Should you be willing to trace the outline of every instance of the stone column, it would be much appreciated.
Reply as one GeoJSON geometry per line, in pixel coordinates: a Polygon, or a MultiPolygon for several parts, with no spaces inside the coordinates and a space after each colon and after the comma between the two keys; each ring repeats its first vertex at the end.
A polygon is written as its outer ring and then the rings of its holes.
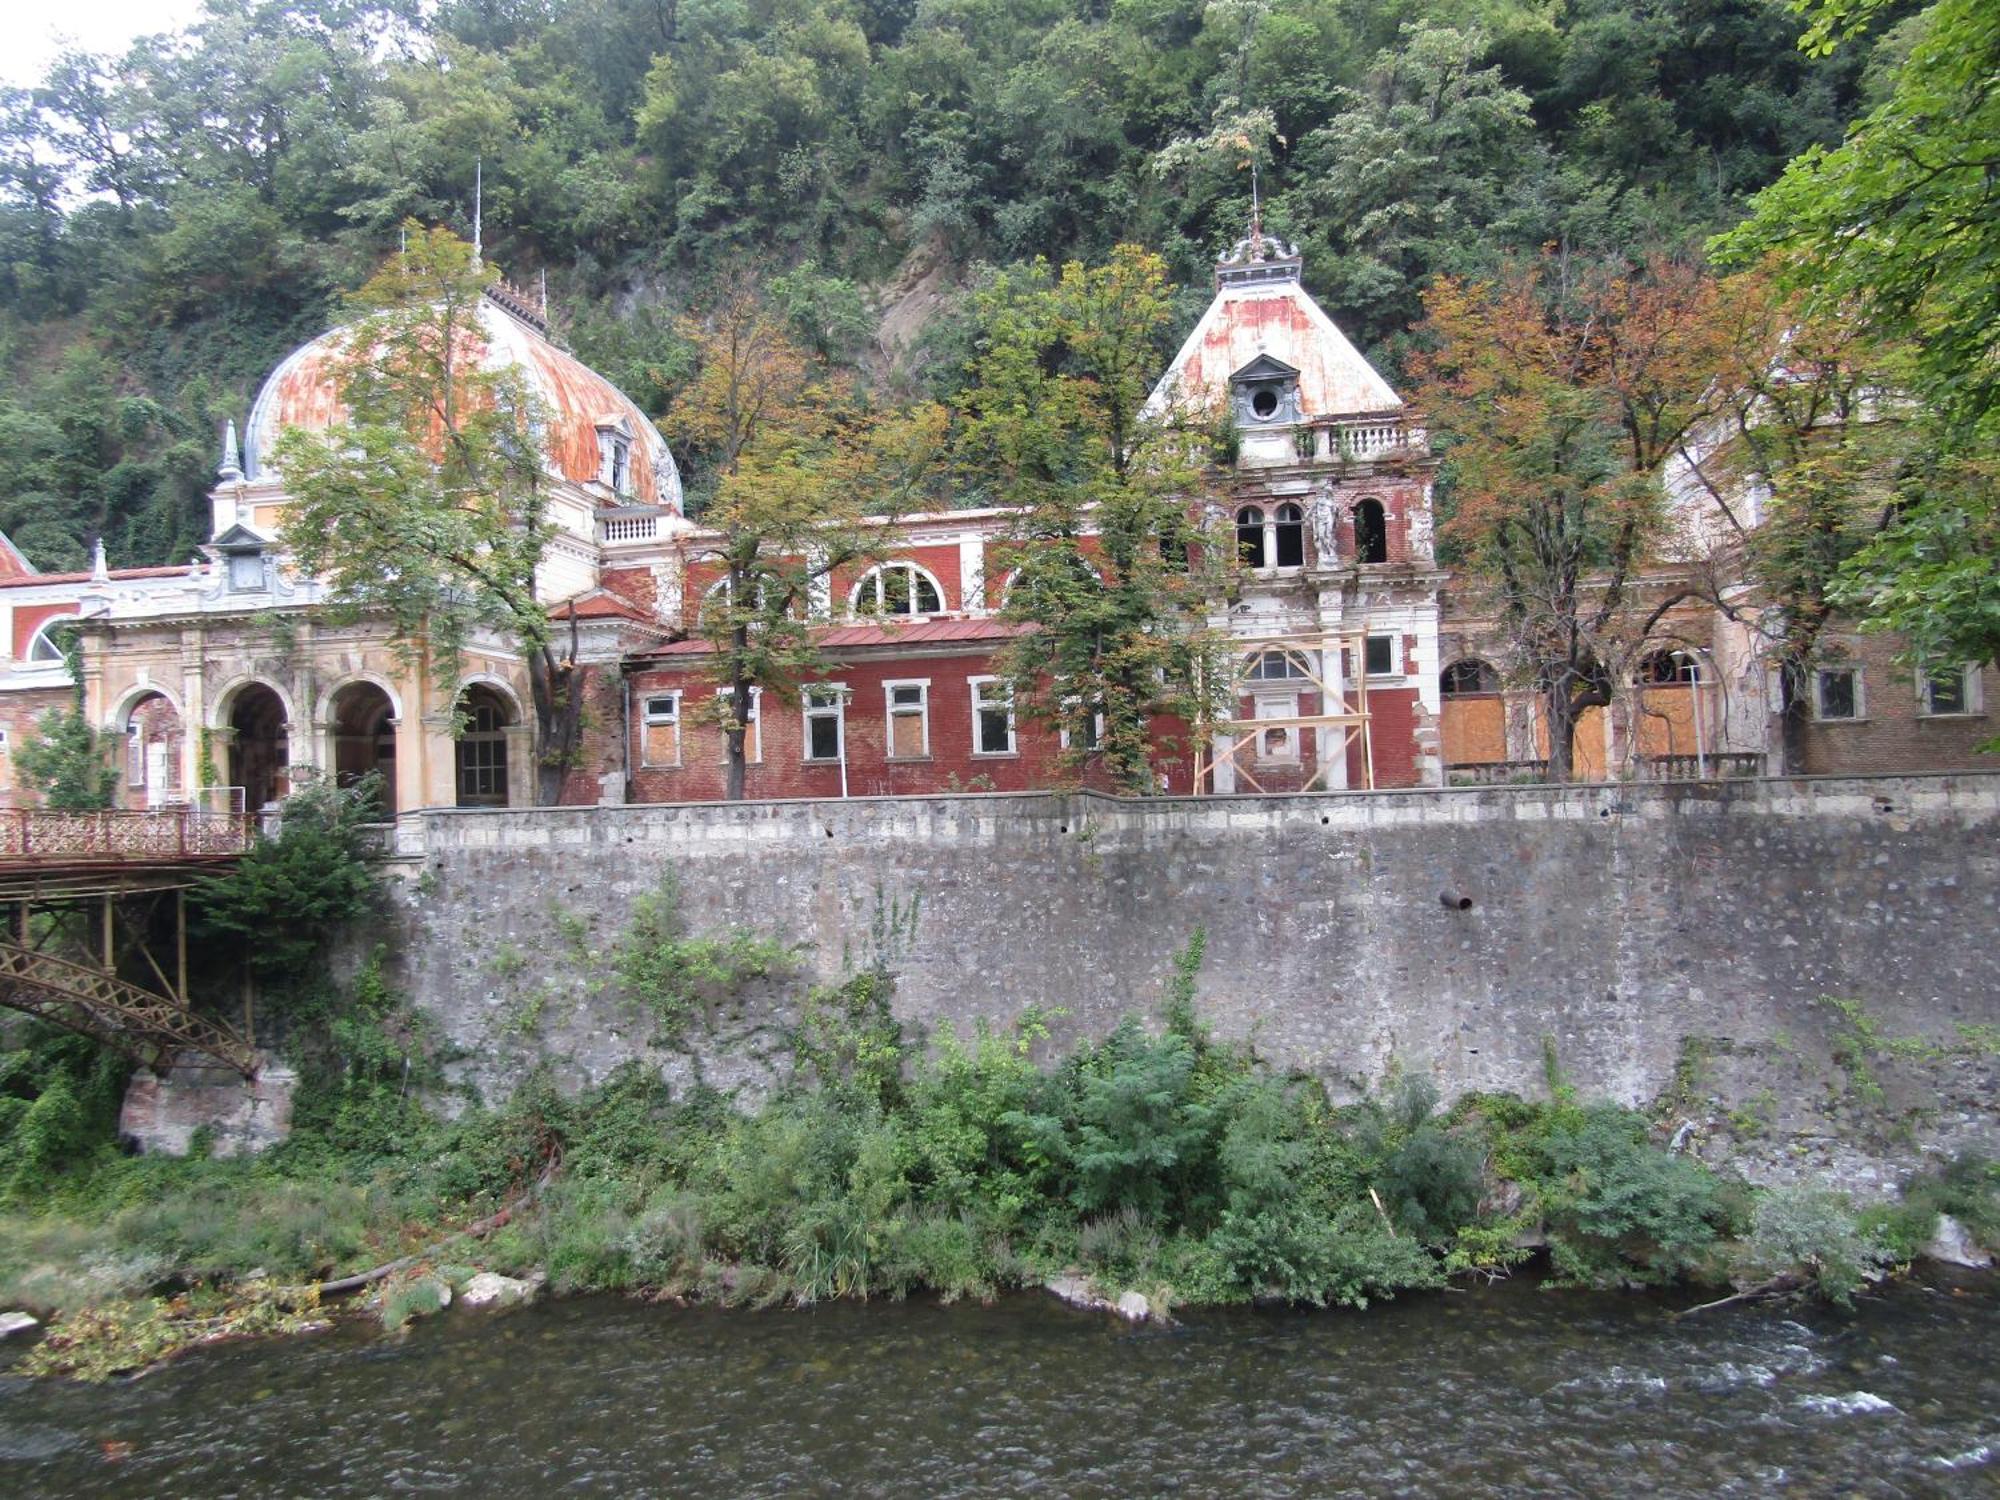
{"type": "Polygon", "coordinates": [[[533,725],[510,725],[505,730],[508,759],[508,806],[513,807],[533,807],[536,801],[536,772],[534,730],[533,725]]]}

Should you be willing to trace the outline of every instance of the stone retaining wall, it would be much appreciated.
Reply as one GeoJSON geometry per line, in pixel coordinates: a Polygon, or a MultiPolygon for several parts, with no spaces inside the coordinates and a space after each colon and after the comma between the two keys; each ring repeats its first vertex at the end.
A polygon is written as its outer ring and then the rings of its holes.
{"type": "Polygon", "coordinates": [[[1866,1134],[1943,1143],[1996,1139],[1994,1058],[1978,1041],[2000,1016],[2000,776],[1991,773],[1126,801],[1082,793],[427,813],[423,864],[403,889],[402,979],[466,1053],[459,1072],[492,1095],[543,1063],[578,1085],[637,1055],[675,1075],[760,1089],[781,1065],[789,999],[751,996],[691,1058],[649,1046],[651,1025],[618,995],[603,965],[638,895],[672,873],[696,931],[743,925],[803,944],[824,977],[878,960],[895,972],[897,1014],[923,1029],[1008,1023],[1032,1007],[1066,1009],[1058,1032],[1101,1034],[1128,1011],[1158,1015],[1170,956],[1198,926],[1209,936],[1198,1007],[1218,1032],[1347,1092],[1379,1081],[1393,1066],[1430,1072],[1447,1096],[1468,1089],[1541,1090],[1548,1053],[1583,1091],[1637,1104],[1678,1090],[1690,1114],[1749,1111],[1739,1133],[1837,1151],[1866,1134]],[[1830,995],[1856,1002],[1884,1036],[1929,1038],[1928,1057],[1877,1060],[1889,1097],[1864,1112],[1835,1049],[1849,1023],[1820,1001],[1830,995]]]}

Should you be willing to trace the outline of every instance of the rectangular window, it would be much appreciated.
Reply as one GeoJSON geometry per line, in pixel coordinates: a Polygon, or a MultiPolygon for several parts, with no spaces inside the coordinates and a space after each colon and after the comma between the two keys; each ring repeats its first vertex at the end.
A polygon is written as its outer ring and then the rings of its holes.
{"type": "MultiPolygon", "coordinates": [[[[1255,746],[1256,759],[1265,762],[1295,763],[1300,759],[1296,726],[1282,726],[1259,731],[1255,746]]],[[[1298,717],[1298,700],[1294,697],[1259,697],[1254,702],[1254,717],[1259,720],[1298,717]]]]}
{"type": "Polygon", "coordinates": [[[920,759],[928,756],[928,680],[885,683],[888,719],[888,759],[920,759]]]}
{"type": "Polygon", "coordinates": [[[1005,680],[988,677],[971,679],[971,696],[974,727],[974,754],[980,756],[1003,756],[1016,754],[1016,733],[1011,687],[1005,680]]]}
{"type": "MultiPolygon", "coordinates": [[[[1101,710],[1090,715],[1086,729],[1086,737],[1080,749],[1095,750],[1101,747],[1104,735],[1104,715],[1101,710]]],[[[1065,750],[1071,749],[1073,738],[1067,721],[1059,730],[1059,744],[1065,750]]],[[[1065,710],[1073,710],[1076,700],[1070,700],[1064,704],[1065,710]]]]}
{"type": "Polygon", "coordinates": [[[145,784],[146,763],[145,759],[146,749],[143,733],[135,724],[128,732],[127,753],[127,781],[129,786],[140,787],[145,784]]]}
{"type": "Polygon", "coordinates": [[[1858,670],[1851,668],[1824,668],[1816,673],[1816,716],[1822,720],[1852,720],[1860,717],[1860,680],[1858,670]]]}
{"type": "Polygon", "coordinates": [[[1923,676],[1923,711],[1928,716],[1964,715],[1976,712],[1969,681],[1973,674],[1964,665],[1929,669],[1923,676]]]}
{"type": "Polygon", "coordinates": [[[1370,677],[1396,675],[1394,656],[1395,637],[1388,635],[1371,635],[1366,638],[1365,651],[1365,673],[1370,677]]]}
{"type": "Polygon", "coordinates": [[[673,767],[681,764],[680,705],[680,692],[648,695],[643,701],[641,765],[647,767],[673,767]]]}
{"type": "Polygon", "coordinates": [[[232,591],[259,591],[265,586],[264,558],[262,552],[237,552],[228,555],[229,583],[232,591]]]}
{"type": "Polygon", "coordinates": [[[803,696],[805,760],[810,761],[840,761],[843,757],[845,688],[837,685],[806,689],[803,696]]]}
{"type": "MultiPolygon", "coordinates": [[[[750,703],[744,738],[744,756],[746,763],[761,763],[761,726],[760,705],[761,689],[753,686],[750,691],[750,703]]],[[[733,713],[733,691],[727,687],[717,690],[718,709],[721,723],[726,724],[733,713]]],[[[727,740],[725,732],[723,746],[723,761],[727,761],[727,740]]]]}

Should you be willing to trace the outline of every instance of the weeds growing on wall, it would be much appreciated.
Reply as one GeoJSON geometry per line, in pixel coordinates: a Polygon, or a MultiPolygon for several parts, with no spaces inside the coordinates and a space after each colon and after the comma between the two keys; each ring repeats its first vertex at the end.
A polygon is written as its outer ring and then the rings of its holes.
{"type": "MultiPolygon", "coordinates": [[[[536,1204],[457,1255],[509,1273],[545,1269],[556,1290],[616,1289],[752,1304],[913,1294],[979,1298],[1068,1272],[1180,1302],[1227,1303],[1262,1297],[1355,1307],[1466,1275],[1502,1275],[1544,1240],[1559,1279],[1595,1285],[1786,1276],[1840,1301],[1883,1265],[1909,1256],[1948,1211],[1988,1238],[2000,1230],[2000,1173],[1969,1157],[1913,1185],[1904,1206],[1859,1217],[1825,1194],[1765,1194],[1660,1148],[1638,1112],[1579,1099],[1550,1052],[1551,1100],[1486,1093],[1442,1105],[1427,1079],[1398,1077],[1374,1097],[1336,1108],[1316,1082],[1276,1074],[1206,1032],[1194,1010],[1199,938],[1173,964],[1160,1029],[1132,1020],[1049,1061],[1043,1019],[921,1042],[895,1021],[888,976],[868,971],[805,998],[794,1038],[796,1083],[753,1115],[705,1088],[678,1095],[636,1062],[577,1097],[534,1078],[498,1107],[462,1099],[456,1120],[441,1117],[441,1048],[373,964],[343,993],[320,992],[299,1014],[301,1084],[292,1139],[255,1161],[128,1159],[111,1152],[102,1101],[116,1094],[84,1053],[46,1036],[0,1060],[0,1150],[14,1207],[0,1216],[0,1301],[64,1315],[76,1331],[49,1362],[97,1374],[169,1352],[172,1332],[290,1325],[313,1314],[310,1297],[279,1292],[439,1246],[447,1232],[491,1213],[559,1163],[536,1204]],[[33,1102],[11,1084],[30,1073],[44,1080],[33,1102]]],[[[396,1318],[421,1312],[415,1280],[383,1299],[396,1318]]],[[[661,924],[652,948],[698,939],[661,924]]]]}

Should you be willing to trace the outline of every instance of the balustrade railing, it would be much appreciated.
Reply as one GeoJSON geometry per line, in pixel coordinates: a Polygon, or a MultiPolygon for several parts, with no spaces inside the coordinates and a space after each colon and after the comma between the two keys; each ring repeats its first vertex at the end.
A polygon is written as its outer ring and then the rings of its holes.
{"type": "Polygon", "coordinates": [[[248,850],[255,836],[254,819],[239,813],[177,808],[158,810],[58,811],[42,809],[16,809],[0,813],[0,861],[155,861],[240,854],[248,850]]]}

